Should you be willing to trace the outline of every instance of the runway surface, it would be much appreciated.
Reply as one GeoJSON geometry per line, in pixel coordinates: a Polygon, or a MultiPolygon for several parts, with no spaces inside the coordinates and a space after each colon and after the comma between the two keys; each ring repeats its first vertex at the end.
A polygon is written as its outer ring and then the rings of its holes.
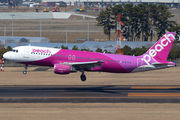
{"type": "Polygon", "coordinates": [[[133,102],[140,103],[180,103],[180,86],[116,86],[111,85],[109,86],[0,86],[0,103],[58,103],[62,102],[67,103],[65,102],[78,103],[122,103],[120,102],[129,103],[133,102]]]}

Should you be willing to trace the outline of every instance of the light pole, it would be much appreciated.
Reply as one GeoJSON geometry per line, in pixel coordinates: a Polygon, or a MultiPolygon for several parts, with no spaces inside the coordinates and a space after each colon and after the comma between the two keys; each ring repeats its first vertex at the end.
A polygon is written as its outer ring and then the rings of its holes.
{"type": "Polygon", "coordinates": [[[89,40],[89,19],[88,21],[88,42],[89,40]]]}
{"type": "Polygon", "coordinates": [[[12,16],[12,37],[13,35],[13,16],[16,16],[13,14],[9,15],[12,16]]]}
{"type": "Polygon", "coordinates": [[[42,18],[40,21],[40,37],[42,37],[42,18]]]}
{"type": "Polygon", "coordinates": [[[6,36],[6,22],[4,22],[4,44],[5,46],[6,36]]]}
{"type": "Polygon", "coordinates": [[[68,38],[68,29],[66,27],[66,46],[67,48],[68,38]]]}

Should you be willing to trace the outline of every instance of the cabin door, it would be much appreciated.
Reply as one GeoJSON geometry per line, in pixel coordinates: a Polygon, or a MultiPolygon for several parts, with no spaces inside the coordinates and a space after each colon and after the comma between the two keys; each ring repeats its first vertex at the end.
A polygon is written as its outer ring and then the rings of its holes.
{"type": "Polygon", "coordinates": [[[29,58],[29,47],[26,47],[24,50],[24,58],[29,58]]]}

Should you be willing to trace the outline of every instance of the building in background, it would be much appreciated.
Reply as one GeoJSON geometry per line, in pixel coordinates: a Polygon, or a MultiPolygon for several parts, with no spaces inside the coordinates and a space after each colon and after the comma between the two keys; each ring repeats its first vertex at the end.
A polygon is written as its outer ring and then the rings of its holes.
{"type": "Polygon", "coordinates": [[[55,0],[42,0],[41,5],[45,7],[56,7],[54,6],[58,5],[58,7],[66,7],[67,5],[67,3],[63,1],[55,0]]]}
{"type": "MultiPolygon", "coordinates": [[[[115,52],[117,49],[117,41],[108,41],[104,42],[90,41],[86,41],[82,43],[67,43],[68,48],[71,49],[76,45],[80,50],[83,49],[88,49],[94,51],[98,48],[102,49],[103,51],[106,50],[109,52],[115,53],[115,52]]],[[[33,44],[25,43],[9,43],[5,45],[5,48],[8,48],[6,47],[11,46],[13,48],[19,46],[29,46],[29,45],[33,46],[50,47],[52,48],[56,47],[61,48],[62,44],[64,46],[66,46],[66,43],[31,43],[33,44]]],[[[144,46],[148,48],[152,46],[152,45],[156,43],[155,42],[145,41],[122,41],[121,47],[122,46],[123,48],[126,44],[127,45],[133,49],[137,47],[142,48],[140,47],[144,46]]]]}
{"type": "Polygon", "coordinates": [[[33,43],[49,43],[50,41],[48,38],[44,37],[29,37],[15,36],[11,37],[13,36],[9,36],[3,37],[5,36],[0,36],[0,45],[4,45],[10,43],[19,43],[17,44],[22,43],[28,43],[26,44],[33,43]]]}

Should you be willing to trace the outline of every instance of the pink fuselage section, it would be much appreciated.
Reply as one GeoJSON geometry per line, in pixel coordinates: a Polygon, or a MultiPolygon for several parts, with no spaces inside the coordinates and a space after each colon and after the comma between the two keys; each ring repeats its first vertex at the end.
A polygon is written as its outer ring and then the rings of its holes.
{"type": "MultiPolygon", "coordinates": [[[[101,63],[101,67],[96,66],[95,68],[92,68],[92,71],[102,71],[107,72],[124,73],[128,73],[132,71],[136,68],[138,67],[137,62],[138,57],[132,56],[123,55],[113,54],[101,53],[93,52],[79,51],[75,50],[71,50],[61,49],[56,53],[51,56],[48,57],[37,61],[24,62],[20,62],[23,64],[27,64],[44,66],[48,66],[53,67],[55,63],[56,64],[59,64],[65,62],[71,63],[76,62],[86,62],[99,61],[103,61],[103,63],[101,63]]],[[[85,70],[88,71],[90,70],[85,70]]]]}

